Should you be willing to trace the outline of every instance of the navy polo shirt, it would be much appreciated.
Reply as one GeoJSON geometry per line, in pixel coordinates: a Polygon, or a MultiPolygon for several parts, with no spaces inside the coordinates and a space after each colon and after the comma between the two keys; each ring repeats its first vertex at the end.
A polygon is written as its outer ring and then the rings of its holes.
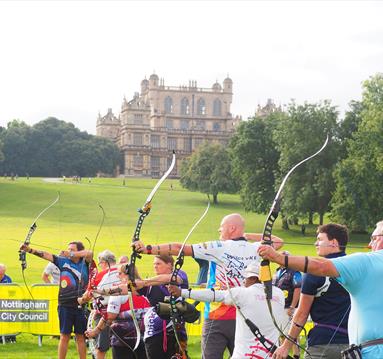
{"type": "MultiPolygon", "coordinates": [[[[333,344],[348,344],[347,323],[351,305],[349,294],[334,278],[317,276],[308,273],[303,276],[301,294],[311,295],[315,297],[310,310],[310,314],[311,318],[315,324],[313,329],[309,331],[308,340],[308,346],[319,345],[326,345],[330,342],[333,344]]],[[[326,258],[334,258],[347,255],[343,252],[338,252],[326,256],[326,258]]]]}

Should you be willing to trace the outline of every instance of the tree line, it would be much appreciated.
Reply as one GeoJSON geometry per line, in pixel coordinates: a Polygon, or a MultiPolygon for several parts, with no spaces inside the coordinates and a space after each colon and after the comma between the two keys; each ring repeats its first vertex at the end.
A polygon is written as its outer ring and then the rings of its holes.
{"type": "Polygon", "coordinates": [[[99,173],[113,175],[117,167],[121,162],[121,155],[117,146],[110,140],[89,134],[81,131],[72,124],[50,117],[32,126],[28,125],[24,122],[17,120],[10,121],[6,128],[0,126],[0,174],[4,175],[35,176],[45,176],[50,177],[69,176],[92,177],[99,173]]]}
{"type": "Polygon", "coordinates": [[[284,111],[270,113],[265,117],[254,117],[240,124],[227,147],[216,144],[204,144],[183,164],[181,172],[181,184],[188,189],[214,195],[214,202],[218,202],[218,192],[231,193],[239,192],[244,208],[249,211],[264,213],[268,211],[283,177],[294,164],[317,151],[323,143],[328,134],[330,141],[328,145],[320,155],[297,169],[287,182],[283,194],[283,202],[281,214],[284,226],[291,222],[296,223],[300,220],[304,223],[312,224],[315,215],[321,224],[327,214],[331,220],[345,224],[353,231],[364,232],[372,228],[377,221],[382,219],[383,207],[383,194],[381,187],[383,180],[383,74],[378,74],[363,82],[362,100],[351,102],[348,110],[341,120],[337,109],[328,101],[299,105],[292,101],[284,111]]]}

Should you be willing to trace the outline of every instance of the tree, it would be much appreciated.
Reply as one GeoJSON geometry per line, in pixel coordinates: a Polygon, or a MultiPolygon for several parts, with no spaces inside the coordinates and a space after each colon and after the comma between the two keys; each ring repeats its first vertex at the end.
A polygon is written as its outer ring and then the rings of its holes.
{"type": "Polygon", "coordinates": [[[235,193],[237,190],[237,185],[231,174],[231,167],[229,155],[227,151],[222,145],[216,144],[211,144],[204,142],[188,160],[184,160],[181,167],[181,177],[180,182],[183,187],[193,191],[197,191],[212,195],[214,204],[218,204],[218,193],[235,193]]]}
{"type": "Polygon", "coordinates": [[[313,159],[298,168],[288,181],[284,190],[283,209],[291,217],[295,218],[307,216],[309,225],[313,223],[313,217],[315,213],[319,213],[321,225],[325,214],[329,209],[329,204],[335,185],[333,177],[333,172],[339,157],[340,145],[337,135],[338,131],[337,116],[337,110],[327,101],[315,104],[298,105],[293,102],[289,104],[286,117],[279,124],[275,133],[274,140],[280,153],[279,163],[281,176],[281,180],[292,166],[313,153],[321,147],[327,135],[331,138],[326,150],[319,156],[313,159]]]}
{"type": "Polygon", "coordinates": [[[347,155],[347,147],[348,143],[352,138],[357,130],[360,124],[362,119],[362,115],[363,105],[361,101],[351,101],[349,104],[350,110],[346,111],[344,119],[339,123],[338,136],[339,140],[341,144],[340,153],[340,160],[344,159],[347,155]]]}
{"type": "Polygon", "coordinates": [[[348,141],[347,156],[339,165],[336,172],[336,188],[332,202],[332,218],[347,225],[352,231],[366,231],[382,218],[383,208],[383,195],[381,189],[383,181],[383,142],[382,138],[383,128],[383,74],[378,74],[363,83],[363,89],[361,119],[360,123],[352,138],[348,141]]]}
{"type": "Polygon", "coordinates": [[[0,128],[0,161],[1,163],[4,159],[4,155],[2,151],[3,147],[3,143],[1,139],[3,134],[5,131],[5,130],[1,125],[0,128]]]}
{"type": "Polygon", "coordinates": [[[264,118],[255,117],[247,121],[241,123],[231,141],[230,146],[230,152],[232,160],[233,172],[239,183],[240,187],[240,194],[245,210],[261,213],[266,212],[269,208],[275,195],[275,180],[278,173],[278,168],[279,152],[273,138],[273,132],[277,124],[285,114],[282,113],[274,113],[264,118]]]}
{"type": "Polygon", "coordinates": [[[31,156],[28,138],[31,133],[31,128],[26,123],[19,120],[14,120],[8,123],[7,128],[0,133],[2,145],[2,149],[4,157],[4,161],[0,165],[3,172],[10,174],[10,173],[19,174],[24,173],[19,170],[28,166],[28,161],[31,156]]]}
{"type": "Polygon", "coordinates": [[[32,176],[58,176],[65,175],[94,176],[99,172],[113,174],[116,168],[121,163],[121,155],[116,145],[109,140],[82,132],[72,124],[51,117],[38,123],[31,127],[23,122],[15,120],[9,123],[7,129],[0,133],[0,139],[3,143],[5,159],[0,165],[0,170],[7,173],[11,172],[21,174],[28,173],[32,176]]]}

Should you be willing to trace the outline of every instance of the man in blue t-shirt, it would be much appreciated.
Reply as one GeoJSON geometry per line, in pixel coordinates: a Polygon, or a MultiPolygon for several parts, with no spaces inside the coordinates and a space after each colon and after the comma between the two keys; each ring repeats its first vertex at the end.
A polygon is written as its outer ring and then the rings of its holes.
{"type": "MultiPolygon", "coordinates": [[[[338,358],[341,351],[348,347],[348,339],[347,324],[350,307],[350,297],[347,291],[334,279],[324,276],[318,276],[307,273],[303,275],[301,293],[298,307],[293,317],[288,336],[296,341],[310,314],[315,326],[309,331],[307,342],[307,351],[304,358],[320,358],[327,359],[338,358]]],[[[338,224],[326,224],[318,227],[317,234],[317,240],[315,243],[316,250],[318,255],[325,258],[345,257],[345,250],[348,240],[348,232],[346,227],[338,224]]],[[[292,342],[286,339],[273,355],[277,358],[286,358],[293,344],[292,342]]],[[[278,263],[289,269],[297,270],[298,269],[286,264],[290,262],[290,258],[296,258],[284,254],[280,254],[283,258],[282,263],[278,263]]],[[[299,358],[299,354],[293,357],[299,358]]]]}
{"type": "Polygon", "coordinates": [[[348,326],[350,343],[359,346],[363,359],[370,359],[383,358],[383,312],[381,306],[381,300],[383,296],[383,286],[380,285],[383,274],[383,221],[376,223],[376,227],[372,234],[369,246],[373,252],[369,253],[356,253],[348,256],[328,259],[324,258],[320,258],[297,256],[290,256],[286,259],[283,255],[274,251],[266,246],[260,246],[259,253],[262,257],[279,264],[283,263],[289,267],[297,270],[304,271],[316,275],[326,275],[334,278],[350,293],[351,299],[351,309],[348,326]]]}
{"type": "Polygon", "coordinates": [[[80,359],[86,359],[86,346],[84,333],[87,326],[87,320],[84,310],[78,306],[77,298],[82,296],[87,287],[89,279],[89,265],[92,261],[93,257],[92,252],[84,249],[82,242],[71,242],[68,246],[67,250],[61,251],[59,256],[43,251],[33,249],[27,245],[23,244],[19,250],[27,252],[54,263],[60,269],[60,282],[58,304],[58,309],[60,328],[60,340],[58,348],[58,359],[65,359],[72,331],[75,332],[77,348],[80,359]]]}

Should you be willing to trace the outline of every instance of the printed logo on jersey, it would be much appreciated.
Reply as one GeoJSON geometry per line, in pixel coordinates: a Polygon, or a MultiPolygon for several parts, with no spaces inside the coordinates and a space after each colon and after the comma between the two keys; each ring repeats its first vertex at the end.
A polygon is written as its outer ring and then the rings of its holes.
{"type": "MultiPolygon", "coordinates": [[[[221,242],[222,241],[213,241],[211,242],[207,242],[207,245],[208,243],[210,249],[219,248],[221,248],[223,246],[221,242]]],[[[203,248],[207,249],[206,247],[203,248]]]]}

